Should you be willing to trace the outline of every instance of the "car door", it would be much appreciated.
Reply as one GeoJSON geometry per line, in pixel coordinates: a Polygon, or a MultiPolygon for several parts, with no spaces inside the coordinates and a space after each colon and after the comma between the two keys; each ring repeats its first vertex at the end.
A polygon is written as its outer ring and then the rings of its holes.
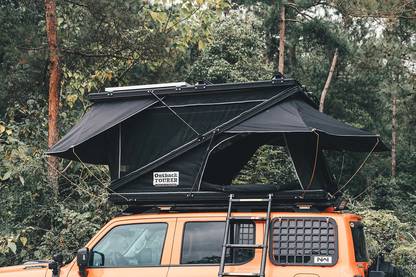
{"type": "MultiPolygon", "coordinates": [[[[152,276],[165,277],[167,274],[171,257],[171,252],[176,222],[176,218],[167,218],[163,219],[129,220],[118,222],[112,226],[108,226],[105,234],[87,245],[90,250],[90,259],[86,276],[91,277],[109,277],[120,276],[124,277],[141,276],[152,276]]],[[[69,277],[79,277],[78,272],[78,268],[75,263],[69,272],[69,277]]]]}
{"type": "MultiPolygon", "coordinates": [[[[189,276],[208,277],[214,277],[218,275],[221,256],[225,224],[225,218],[218,216],[211,217],[203,216],[198,217],[182,218],[178,218],[171,265],[169,272],[168,277],[185,277],[189,276]]],[[[226,271],[235,271],[244,268],[249,271],[254,269],[248,268],[253,260],[254,256],[254,249],[228,249],[226,256],[226,271]]],[[[245,223],[243,224],[235,224],[230,227],[230,234],[231,243],[246,244],[254,244],[255,238],[255,223],[245,223]]]]}

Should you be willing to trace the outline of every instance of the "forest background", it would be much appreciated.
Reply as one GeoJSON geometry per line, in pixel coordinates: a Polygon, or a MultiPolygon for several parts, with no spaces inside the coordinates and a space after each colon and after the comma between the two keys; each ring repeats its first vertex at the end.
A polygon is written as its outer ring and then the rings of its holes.
{"type": "MultiPolygon", "coordinates": [[[[231,2],[215,0],[148,1],[144,0],[0,0],[0,266],[13,265],[32,259],[50,259],[53,253],[63,253],[66,259],[72,259],[76,250],[84,245],[121,207],[115,207],[107,201],[108,172],[106,167],[48,158],[45,153],[51,143],[51,132],[57,139],[68,132],[92,104],[86,99],[89,93],[104,91],[105,87],[186,81],[193,85],[200,76],[213,83],[241,82],[271,79],[273,72],[279,71],[296,78],[319,98],[324,95],[323,111],[333,117],[358,128],[380,135],[383,141],[392,148],[392,152],[371,154],[366,161],[368,153],[325,153],[335,180],[350,203],[351,212],[364,216],[370,257],[375,257],[387,244],[395,248],[387,258],[403,267],[407,276],[416,276],[416,123],[416,58],[416,1],[412,0],[238,0],[231,2]],[[56,105],[56,119],[51,114],[52,105],[56,105]],[[57,126],[51,131],[51,119],[57,126]]],[[[258,183],[265,183],[289,174],[279,150],[265,147],[254,158],[240,177],[258,183]]]]}

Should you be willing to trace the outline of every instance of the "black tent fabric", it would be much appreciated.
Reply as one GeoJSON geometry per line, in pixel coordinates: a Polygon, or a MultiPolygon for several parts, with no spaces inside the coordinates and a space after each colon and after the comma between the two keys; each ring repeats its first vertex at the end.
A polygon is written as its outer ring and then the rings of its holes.
{"type": "Polygon", "coordinates": [[[216,85],[202,85],[193,87],[146,90],[115,92],[111,95],[99,94],[93,95],[95,103],[77,125],[50,150],[48,154],[89,163],[109,165],[112,181],[110,188],[116,195],[128,195],[132,194],[155,195],[162,193],[218,191],[224,192],[281,191],[297,189],[304,191],[309,184],[312,190],[320,190],[332,193],[336,190],[327,167],[322,150],[342,150],[364,152],[389,150],[377,136],[352,127],[318,111],[310,96],[294,78],[260,82],[216,85]],[[237,186],[231,185],[233,179],[249,160],[258,148],[266,144],[286,147],[290,153],[299,183],[289,184],[280,183],[258,186],[253,184],[237,186]],[[316,170],[312,170],[316,162],[316,170]]]}
{"type": "Polygon", "coordinates": [[[163,98],[163,103],[154,97],[146,90],[144,96],[135,98],[131,96],[126,99],[118,99],[116,93],[108,99],[105,94],[102,99],[96,100],[93,106],[73,129],[46,153],[64,158],[75,160],[79,159],[87,163],[106,164],[110,166],[111,176],[113,180],[121,178],[161,159],[166,162],[178,154],[174,152],[179,148],[194,141],[192,148],[206,140],[206,133],[213,132],[220,126],[237,118],[248,111],[268,101],[286,90],[296,92],[300,90],[292,84],[285,84],[259,90],[256,86],[253,90],[245,88],[237,92],[230,89],[223,91],[216,89],[212,94],[205,90],[201,92],[194,92],[192,87],[190,93],[178,94],[175,90],[163,98]]]}
{"type": "Polygon", "coordinates": [[[377,136],[348,125],[325,114],[319,111],[298,98],[291,98],[276,105],[254,116],[226,131],[228,133],[272,133],[276,132],[287,133],[312,133],[315,131],[321,135],[321,147],[325,150],[368,152],[375,146],[375,151],[388,151],[388,148],[382,143],[376,143],[380,140],[377,136]]]}
{"type": "Polygon", "coordinates": [[[75,160],[81,159],[83,162],[95,164],[110,164],[114,159],[117,160],[118,139],[118,132],[117,125],[134,115],[146,109],[158,101],[155,99],[133,99],[129,101],[109,101],[96,103],[91,108],[70,131],[54,146],[46,153],[49,155],[55,155],[66,159],[75,160]],[[112,140],[108,133],[116,134],[112,140]],[[108,151],[114,154],[109,155],[108,151]]]}

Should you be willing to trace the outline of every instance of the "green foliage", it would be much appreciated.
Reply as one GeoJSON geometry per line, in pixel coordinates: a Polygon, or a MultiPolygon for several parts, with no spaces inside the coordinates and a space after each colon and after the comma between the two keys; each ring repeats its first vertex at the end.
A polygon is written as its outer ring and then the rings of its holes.
{"type": "Polygon", "coordinates": [[[2,34],[0,38],[0,120],[5,114],[7,109],[16,105],[22,106],[26,105],[26,101],[34,94],[39,97],[46,94],[44,89],[45,73],[47,66],[47,48],[44,48],[42,44],[46,39],[45,27],[37,25],[44,19],[44,2],[40,1],[32,1],[28,0],[22,1],[5,0],[0,2],[0,31],[2,34]]]}
{"type": "MultiPolygon", "coordinates": [[[[100,166],[87,167],[80,163],[64,161],[60,163],[59,191],[57,195],[46,179],[47,160],[43,153],[47,148],[48,77],[47,72],[48,62],[44,2],[29,0],[20,1],[5,0],[0,3],[0,30],[5,36],[0,36],[0,76],[3,81],[0,85],[0,190],[2,196],[0,200],[0,266],[15,264],[32,259],[50,259],[52,254],[62,252],[67,260],[72,258],[75,250],[81,247],[111,218],[111,211],[119,208],[112,208],[107,201],[107,186],[109,182],[107,168],[100,166]]],[[[211,25],[228,5],[225,1],[197,0],[137,2],[131,1],[88,0],[84,1],[57,1],[57,19],[61,66],[61,87],[60,124],[62,133],[66,133],[88,109],[91,104],[84,98],[88,93],[101,91],[104,86],[116,86],[125,82],[146,82],[147,76],[142,76],[145,71],[153,81],[160,82],[164,72],[173,72],[176,60],[192,45],[198,45],[201,51],[212,38],[211,25]]]]}
{"type": "Polygon", "coordinates": [[[261,21],[250,13],[241,13],[234,10],[230,16],[224,17],[222,21],[215,24],[213,37],[214,35],[215,40],[207,46],[206,50],[196,57],[194,62],[188,69],[189,74],[188,80],[195,80],[199,77],[203,77],[213,83],[243,82],[268,79],[271,79],[272,75],[273,64],[268,63],[265,53],[265,39],[264,34],[260,29],[261,21]]]}
{"type": "Polygon", "coordinates": [[[252,158],[233,181],[233,184],[283,184],[287,184],[296,181],[296,176],[292,166],[290,158],[283,147],[266,145],[259,148],[252,158]]]}
{"type": "Polygon", "coordinates": [[[54,195],[54,190],[48,182],[46,175],[46,158],[44,154],[45,145],[47,140],[45,107],[39,104],[34,100],[28,100],[27,105],[16,110],[10,109],[7,123],[0,121],[0,191],[2,196],[0,200],[0,265],[18,264],[31,259],[50,259],[54,253],[63,253],[66,259],[71,259],[74,255],[74,251],[81,247],[111,218],[106,189],[99,182],[108,183],[108,178],[105,168],[99,167],[90,169],[101,182],[87,174],[84,167],[76,163],[63,162],[60,169],[62,176],[60,180],[59,195],[54,195]]]}
{"type": "Polygon", "coordinates": [[[355,202],[354,202],[349,206],[353,208],[350,212],[358,214],[364,218],[365,231],[366,235],[367,245],[370,257],[374,259],[378,254],[382,252],[385,246],[392,246],[393,250],[390,255],[386,255],[386,260],[393,262],[394,264],[403,268],[406,276],[416,276],[416,229],[414,225],[400,221],[393,211],[389,210],[372,210],[367,207],[355,202]]]}

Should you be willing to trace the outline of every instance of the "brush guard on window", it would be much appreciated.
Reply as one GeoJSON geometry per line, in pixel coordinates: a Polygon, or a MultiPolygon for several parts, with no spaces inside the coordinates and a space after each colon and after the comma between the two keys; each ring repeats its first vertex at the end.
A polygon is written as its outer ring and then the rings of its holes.
{"type": "Polygon", "coordinates": [[[336,264],[338,260],[338,244],[337,225],[334,219],[327,217],[312,217],[308,218],[288,217],[273,218],[270,242],[270,251],[269,253],[271,262],[276,265],[288,266],[292,265],[311,266],[332,266],[336,264]]]}

